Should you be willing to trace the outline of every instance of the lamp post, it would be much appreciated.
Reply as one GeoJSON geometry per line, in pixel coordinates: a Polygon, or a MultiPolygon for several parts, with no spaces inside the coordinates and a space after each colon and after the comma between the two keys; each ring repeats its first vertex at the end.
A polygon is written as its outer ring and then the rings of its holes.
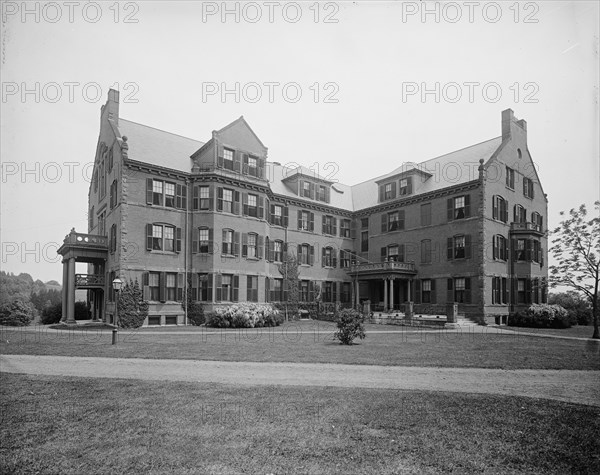
{"type": "Polygon", "coordinates": [[[119,291],[122,289],[123,281],[117,277],[112,281],[112,285],[113,289],[116,293],[115,300],[115,313],[113,321],[115,327],[112,331],[112,345],[116,344],[117,340],[117,336],[118,328],[117,330],[118,315],[118,311],[119,291]]]}

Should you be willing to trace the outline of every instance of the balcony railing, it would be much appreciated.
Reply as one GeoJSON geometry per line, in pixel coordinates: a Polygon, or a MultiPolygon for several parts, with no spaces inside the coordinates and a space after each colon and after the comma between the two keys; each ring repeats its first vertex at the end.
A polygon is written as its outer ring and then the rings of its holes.
{"type": "Polygon", "coordinates": [[[108,248],[108,238],[105,236],[87,234],[79,233],[73,231],[64,238],[64,244],[80,245],[98,248],[108,248]]]}
{"type": "Polygon", "coordinates": [[[524,232],[533,232],[542,234],[541,227],[537,224],[530,222],[526,222],[522,223],[518,222],[511,222],[511,232],[519,231],[524,232]]]}
{"type": "Polygon", "coordinates": [[[103,287],[105,282],[104,276],[100,274],[75,274],[75,287],[79,288],[86,287],[103,287]]]}
{"type": "Polygon", "coordinates": [[[385,261],[387,262],[353,264],[350,268],[350,272],[366,272],[371,271],[375,272],[380,271],[398,271],[409,272],[413,273],[416,272],[415,263],[411,262],[385,261]]]}

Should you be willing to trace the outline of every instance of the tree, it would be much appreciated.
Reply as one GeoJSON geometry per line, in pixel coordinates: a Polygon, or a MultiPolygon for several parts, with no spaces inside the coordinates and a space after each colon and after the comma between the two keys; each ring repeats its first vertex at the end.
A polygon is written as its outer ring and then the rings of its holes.
{"type": "Polygon", "coordinates": [[[187,316],[188,320],[192,325],[199,326],[205,323],[205,319],[203,305],[194,300],[191,290],[192,288],[192,277],[191,273],[188,277],[188,290],[186,300],[182,301],[182,308],[186,311],[186,303],[187,305],[187,316]]]}
{"type": "Polygon", "coordinates": [[[589,325],[592,321],[592,314],[590,302],[588,299],[577,292],[570,290],[571,291],[550,294],[548,298],[548,303],[559,305],[566,309],[569,314],[569,319],[572,324],[583,325],[589,325]]]}
{"type": "MultiPolygon", "coordinates": [[[[592,338],[600,340],[600,335],[598,323],[598,296],[600,273],[600,201],[594,203],[597,212],[594,218],[588,219],[586,205],[582,204],[578,209],[571,209],[567,218],[563,220],[553,232],[553,238],[550,252],[557,264],[550,266],[550,283],[551,287],[566,286],[583,293],[591,302],[594,329],[592,338]]],[[[565,212],[559,214],[564,217],[565,212]]]]}
{"type": "Polygon", "coordinates": [[[117,325],[123,328],[136,328],[141,327],[148,314],[148,302],[143,299],[143,292],[140,287],[137,278],[134,282],[131,278],[125,285],[119,293],[118,298],[118,318],[117,325]]]}
{"type": "Polygon", "coordinates": [[[292,315],[297,316],[298,312],[299,294],[299,267],[297,258],[295,254],[286,252],[284,255],[282,263],[278,265],[278,269],[283,278],[283,287],[286,293],[285,306],[286,304],[286,319],[289,311],[292,315]]]}
{"type": "Polygon", "coordinates": [[[36,308],[28,301],[20,299],[16,299],[9,302],[3,303],[0,307],[0,325],[15,326],[27,326],[33,321],[36,316],[36,308]]]}
{"type": "Polygon", "coordinates": [[[340,340],[341,344],[352,345],[355,338],[364,339],[366,336],[363,323],[364,323],[364,318],[362,314],[356,310],[352,309],[345,309],[340,312],[338,312],[335,319],[338,330],[334,333],[334,337],[340,340]]]}

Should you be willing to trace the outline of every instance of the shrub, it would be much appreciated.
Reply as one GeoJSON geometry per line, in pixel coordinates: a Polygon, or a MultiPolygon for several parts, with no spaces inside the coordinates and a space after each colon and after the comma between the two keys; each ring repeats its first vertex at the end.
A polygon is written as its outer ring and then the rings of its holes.
{"type": "Polygon", "coordinates": [[[148,314],[148,302],[143,299],[143,293],[137,280],[134,281],[130,279],[119,293],[118,298],[118,323],[121,328],[138,328],[142,326],[148,314]]]}
{"type": "Polygon", "coordinates": [[[366,337],[364,329],[364,318],[358,311],[351,309],[344,309],[337,314],[335,319],[338,330],[334,333],[334,337],[340,340],[341,344],[351,345],[356,337],[362,339],[366,337]]]}
{"type": "Polygon", "coordinates": [[[553,293],[549,295],[548,300],[549,304],[556,304],[561,306],[567,310],[571,324],[584,325],[589,325],[592,321],[592,309],[589,300],[583,297],[575,291],[568,291],[564,293],[553,293]]]}
{"type": "Polygon", "coordinates": [[[43,309],[41,317],[41,324],[54,324],[59,323],[62,317],[62,303],[58,302],[47,307],[43,309]]]}
{"type": "Polygon", "coordinates": [[[229,306],[218,307],[212,312],[207,314],[206,323],[207,326],[221,328],[249,328],[269,326],[279,326],[283,321],[283,315],[272,305],[268,304],[246,303],[240,303],[229,306]]]}
{"type": "Polygon", "coordinates": [[[0,308],[0,325],[15,326],[27,326],[33,321],[36,315],[36,308],[29,302],[24,301],[18,298],[10,302],[3,304],[0,308]]]}
{"type": "Polygon", "coordinates": [[[533,304],[528,309],[523,312],[517,312],[509,317],[509,325],[520,327],[543,328],[569,328],[571,324],[568,313],[564,308],[558,305],[542,304],[533,304]]]}
{"type": "Polygon", "coordinates": [[[86,320],[90,319],[90,315],[88,309],[87,302],[81,301],[77,301],[74,306],[75,320],[86,320]]]}
{"type": "Polygon", "coordinates": [[[199,326],[205,323],[204,309],[202,305],[196,302],[188,302],[187,316],[190,323],[195,326],[199,326]]]}

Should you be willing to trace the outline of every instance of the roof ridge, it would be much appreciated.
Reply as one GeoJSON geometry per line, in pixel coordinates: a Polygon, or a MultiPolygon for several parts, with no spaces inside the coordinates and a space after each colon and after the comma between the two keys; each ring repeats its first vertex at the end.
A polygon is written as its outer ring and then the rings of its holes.
{"type": "Polygon", "coordinates": [[[134,124],[138,125],[155,130],[172,135],[189,140],[196,142],[198,142],[203,144],[206,143],[200,140],[188,137],[161,129],[151,126],[130,120],[122,118],[119,118],[119,121],[125,121],[134,124]]]}

